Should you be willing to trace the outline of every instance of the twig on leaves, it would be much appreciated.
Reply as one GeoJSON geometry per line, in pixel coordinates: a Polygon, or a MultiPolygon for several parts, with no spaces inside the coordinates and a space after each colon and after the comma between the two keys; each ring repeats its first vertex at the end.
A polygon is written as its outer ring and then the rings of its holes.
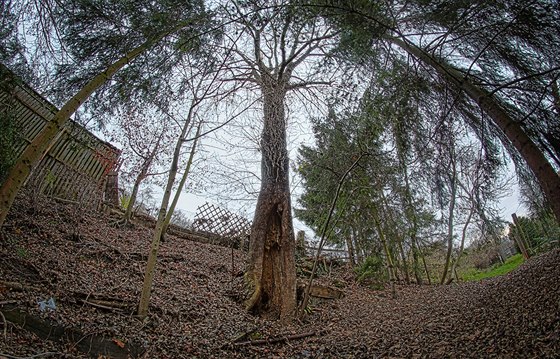
{"type": "Polygon", "coordinates": [[[24,357],[14,356],[9,354],[1,353],[0,354],[0,358],[17,359],[30,359],[42,357],[53,356],[58,356],[62,353],[58,352],[47,352],[43,353],[39,353],[34,355],[24,357]]]}
{"type": "Polygon", "coordinates": [[[123,312],[123,309],[114,306],[104,305],[96,303],[86,300],[82,300],[83,303],[94,307],[111,311],[122,312],[123,312]]]}
{"type": "Polygon", "coordinates": [[[0,316],[2,317],[3,323],[3,334],[6,341],[7,335],[7,321],[5,317],[1,311],[0,312],[0,316]]]}
{"type": "Polygon", "coordinates": [[[3,305],[9,304],[13,304],[18,302],[18,300],[7,300],[3,301],[0,301],[0,306],[3,305]]]}
{"type": "Polygon", "coordinates": [[[320,335],[326,332],[326,329],[321,331],[315,331],[286,336],[281,336],[267,339],[263,339],[233,343],[231,344],[236,347],[243,346],[261,345],[268,344],[272,344],[282,342],[289,343],[289,341],[305,338],[307,337],[320,335]]]}
{"type": "Polygon", "coordinates": [[[2,286],[10,289],[16,291],[32,290],[36,290],[40,289],[40,288],[33,286],[16,282],[1,281],[0,279],[0,286],[2,286]]]}

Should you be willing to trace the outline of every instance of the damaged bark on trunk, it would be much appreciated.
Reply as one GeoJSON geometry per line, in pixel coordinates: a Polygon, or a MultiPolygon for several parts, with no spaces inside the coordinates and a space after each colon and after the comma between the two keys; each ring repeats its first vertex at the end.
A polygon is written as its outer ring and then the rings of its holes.
{"type": "Polygon", "coordinates": [[[269,82],[261,84],[263,96],[264,123],[261,141],[261,171],[262,181],[251,232],[249,255],[250,259],[246,279],[253,293],[246,304],[248,310],[284,320],[294,317],[296,305],[295,242],[292,223],[289,182],[289,160],[286,139],[286,120],[284,110],[284,101],[286,92],[285,85],[269,82]]]}

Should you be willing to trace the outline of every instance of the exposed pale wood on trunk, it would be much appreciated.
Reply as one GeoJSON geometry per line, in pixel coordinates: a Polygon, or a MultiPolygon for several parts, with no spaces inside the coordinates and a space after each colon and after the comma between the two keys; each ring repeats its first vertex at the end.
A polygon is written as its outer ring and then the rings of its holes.
{"type": "Polygon", "coordinates": [[[286,92],[285,83],[267,83],[261,86],[264,100],[263,105],[264,124],[261,139],[261,186],[251,231],[249,253],[250,263],[245,277],[254,290],[246,305],[249,310],[262,313],[288,320],[294,316],[296,304],[295,241],[292,224],[291,205],[289,183],[289,159],[286,140],[286,122],[284,106],[286,92]]]}

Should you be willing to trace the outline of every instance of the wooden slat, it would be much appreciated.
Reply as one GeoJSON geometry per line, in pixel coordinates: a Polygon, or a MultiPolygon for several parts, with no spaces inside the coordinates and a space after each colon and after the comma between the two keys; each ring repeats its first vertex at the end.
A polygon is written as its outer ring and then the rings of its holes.
{"type": "MultiPolygon", "coordinates": [[[[71,120],[64,125],[65,133],[58,137],[28,181],[28,186],[33,186],[33,190],[44,189],[59,197],[69,197],[75,199],[89,195],[91,202],[99,203],[102,193],[103,176],[107,175],[110,164],[107,159],[111,160],[116,164],[120,153],[115,147],[101,140],[80,125],[71,120]],[[98,155],[98,152],[108,154],[107,158],[98,155]],[[49,184],[49,173],[51,173],[50,179],[54,178],[54,182],[49,184]]],[[[9,109],[14,115],[15,125],[21,140],[14,147],[18,156],[24,151],[26,147],[40,132],[49,120],[53,118],[58,109],[26,85],[20,84],[11,93],[4,91],[0,92],[0,109],[9,109]]]]}

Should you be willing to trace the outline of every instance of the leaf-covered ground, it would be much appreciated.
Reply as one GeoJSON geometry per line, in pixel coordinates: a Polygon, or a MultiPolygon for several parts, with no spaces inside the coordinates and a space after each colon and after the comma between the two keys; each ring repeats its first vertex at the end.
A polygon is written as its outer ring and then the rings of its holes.
{"type": "Polygon", "coordinates": [[[43,202],[35,204],[21,200],[16,206],[0,235],[0,310],[4,313],[16,308],[70,330],[79,330],[82,339],[58,341],[43,339],[0,316],[0,358],[26,357],[41,354],[45,357],[89,357],[75,342],[96,336],[132,352],[141,351],[144,358],[244,358],[248,357],[293,358],[371,358],[375,357],[532,358],[557,357],[560,353],[560,250],[555,250],[532,259],[507,275],[483,281],[441,286],[397,286],[396,298],[392,298],[390,291],[376,291],[356,285],[352,273],[342,267],[320,278],[320,282],[341,286],[346,295],[340,300],[314,301],[311,312],[304,320],[285,324],[258,318],[244,312],[242,278],[237,276],[244,265],[245,254],[240,251],[168,235],[161,248],[148,320],[143,321],[133,316],[142,284],[145,261],[151,238],[151,228],[140,225],[130,229],[109,225],[116,219],[100,214],[85,214],[73,206],[43,202]],[[37,302],[53,297],[57,309],[41,311],[37,302]],[[262,340],[288,338],[294,339],[267,344],[262,340]]]}

